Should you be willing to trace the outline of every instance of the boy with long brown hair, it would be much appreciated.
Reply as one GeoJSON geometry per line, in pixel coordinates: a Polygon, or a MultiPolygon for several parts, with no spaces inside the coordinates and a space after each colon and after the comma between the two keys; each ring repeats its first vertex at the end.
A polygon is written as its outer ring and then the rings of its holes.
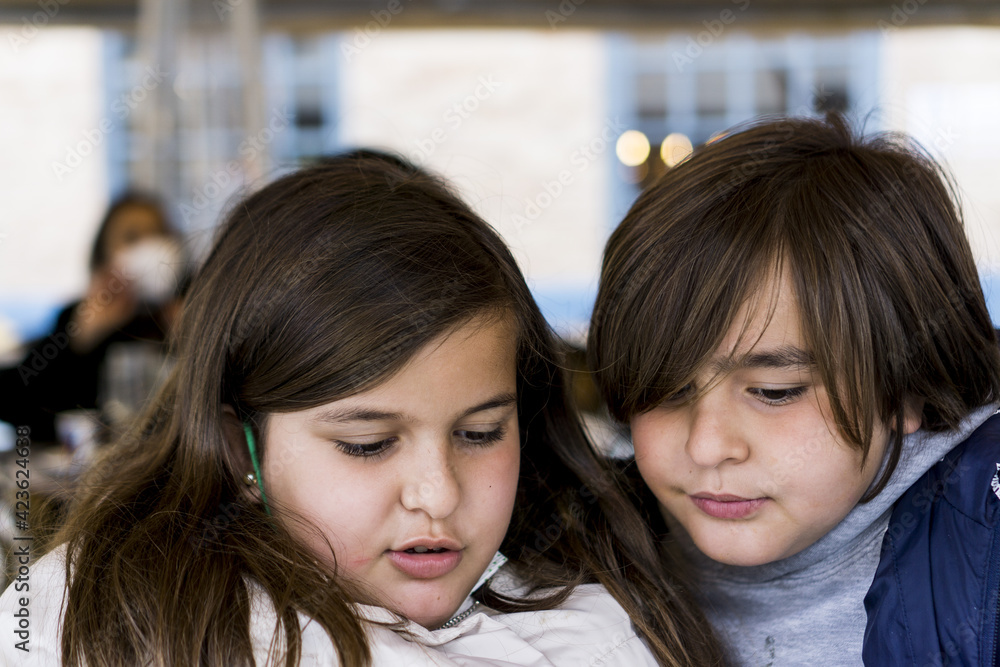
{"type": "Polygon", "coordinates": [[[789,119],[756,124],[702,147],[642,194],[608,243],[589,341],[590,362],[612,414],[631,429],[637,469],[649,491],[650,520],[667,532],[699,586],[705,610],[741,665],[995,664],[1000,582],[1000,484],[1000,417],[993,417],[1000,394],[1000,353],[953,193],[938,165],[899,137],[858,138],[838,116],[825,120],[789,119]]]}

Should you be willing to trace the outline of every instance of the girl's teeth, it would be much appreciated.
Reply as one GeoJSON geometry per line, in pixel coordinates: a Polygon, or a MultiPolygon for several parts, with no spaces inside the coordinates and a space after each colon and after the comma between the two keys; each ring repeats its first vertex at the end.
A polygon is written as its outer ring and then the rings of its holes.
{"type": "Polygon", "coordinates": [[[428,551],[428,548],[423,546],[419,546],[414,548],[415,553],[424,553],[428,551]]]}
{"type": "Polygon", "coordinates": [[[448,549],[443,548],[435,549],[431,549],[424,546],[419,546],[406,550],[415,553],[440,553],[448,549]]]}

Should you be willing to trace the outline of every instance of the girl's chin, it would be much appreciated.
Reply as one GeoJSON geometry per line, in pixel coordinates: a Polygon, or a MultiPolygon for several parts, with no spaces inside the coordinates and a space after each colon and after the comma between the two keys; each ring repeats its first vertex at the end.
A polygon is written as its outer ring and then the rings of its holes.
{"type": "Polygon", "coordinates": [[[464,602],[467,596],[456,592],[450,587],[446,590],[442,588],[435,589],[425,584],[419,590],[399,591],[405,595],[397,597],[398,603],[392,608],[407,619],[421,626],[431,630],[438,628],[456,615],[464,602]],[[434,600],[434,605],[428,604],[428,600],[434,600]]]}
{"type": "Polygon", "coordinates": [[[436,610],[428,610],[425,605],[420,609],[408,614],[404,612],[403,615],[411,621],[429,630],[435,630],[447,622],[458,613],[458,605],[455,605],[453,610],[450,609],[443,612],[436,610]]]}

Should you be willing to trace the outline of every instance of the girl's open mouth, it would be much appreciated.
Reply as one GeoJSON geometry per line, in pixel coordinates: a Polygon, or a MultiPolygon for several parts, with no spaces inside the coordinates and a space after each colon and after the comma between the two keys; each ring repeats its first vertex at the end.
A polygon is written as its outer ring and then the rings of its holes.
{"type": "Polygon", "coordinates": [[[408,576],[419,579],[432,579],[446,575],[455,569],[461,561],[463,551],[443,548],[431,548],[418,546],[399,551],[390,550],[385,552],[387,556],[396,568],[408,576]]]}

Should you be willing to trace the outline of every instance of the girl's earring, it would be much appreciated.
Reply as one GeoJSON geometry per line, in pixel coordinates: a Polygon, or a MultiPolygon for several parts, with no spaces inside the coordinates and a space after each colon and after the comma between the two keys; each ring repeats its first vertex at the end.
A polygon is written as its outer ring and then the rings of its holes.
{"type": "Polygon", "coordinates": [[[255,440],[252,429],[249,423],[244,422],[243,426],[251,461],[253,468],[253,472],[246,475],[245,479],[248,485],[256,484],[260,492],[262,502],[268,515],[272,515],[262,481],[262,477],[260,465],[257,453],[255,440]]]}
{"type": "Polygon", "coordinates": [[[246,486],[252,487],[257,485],[257,479],[256,475],[252,472],[247,472],[243,479],[246,486]]]}

